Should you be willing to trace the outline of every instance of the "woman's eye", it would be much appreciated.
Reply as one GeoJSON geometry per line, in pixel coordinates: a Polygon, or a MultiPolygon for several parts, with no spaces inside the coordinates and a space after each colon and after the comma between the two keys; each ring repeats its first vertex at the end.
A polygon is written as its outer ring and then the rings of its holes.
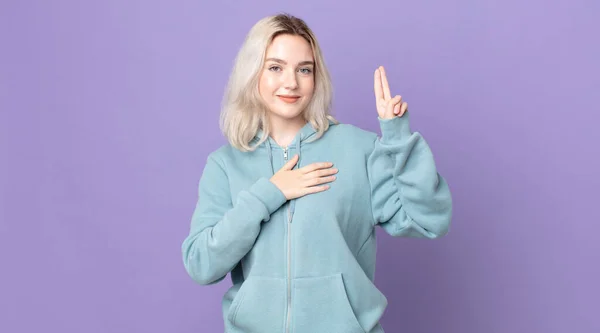
{"type": "Polygon", "coordinates": [[[273,71],[277,71],[281,68],[278,66],[272,66],[268,68],[270,69],[268,70],[273,71]]]}
{"type": "Polygon", "coordinates": [[[305,74],[309,74],[313,72],[312,71],[310,68],[304,68],[300,69],[301,73],[305,74]]]}

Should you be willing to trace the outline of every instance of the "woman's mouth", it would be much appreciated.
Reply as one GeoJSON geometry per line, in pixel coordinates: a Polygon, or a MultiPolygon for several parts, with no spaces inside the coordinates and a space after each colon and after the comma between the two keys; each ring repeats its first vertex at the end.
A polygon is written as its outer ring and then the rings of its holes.
{"type": "Polygon", "coordinates": [[[278,98],[282,100],[284,102],[290,104],[294,103],[300,99],[300,97],[298,96],[285,96],[279,95],[278,98]]]}

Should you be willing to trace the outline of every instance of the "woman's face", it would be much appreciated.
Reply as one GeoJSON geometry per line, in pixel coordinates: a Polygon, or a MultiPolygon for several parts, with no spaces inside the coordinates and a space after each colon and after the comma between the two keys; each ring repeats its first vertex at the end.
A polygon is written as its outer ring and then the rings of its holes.
{"type": "Polygon", "coordinates": [[[302,117],[303,112],[312,98],[314,89],[314,60],[311,46],[303,37],[294,35],[284,34],[276,37],[266,51],[265,64],[260,75],[259,86],[259,92],[270,113],[269,116],[279,118],[283,120],[295,120],[302,117]]]}

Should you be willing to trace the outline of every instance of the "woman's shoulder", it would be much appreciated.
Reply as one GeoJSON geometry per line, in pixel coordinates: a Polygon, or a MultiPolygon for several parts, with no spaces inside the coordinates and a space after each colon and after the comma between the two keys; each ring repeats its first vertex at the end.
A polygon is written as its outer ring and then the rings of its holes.
{"type": "Polygon", "coordinates": [[[222,163],[228,159],[232,159],[236,155],[240,153],[240,151],[232,146],[230,143],[224,143],[217,147],[209,153],[207,158],[214,161],[218,163],[222,163]]]}
{"type": "Polygon", "coordinates": [[[248,151],[243,151],[237,148],[230,143],[223,143],[215,149],[208,154],[207,159],[210,161],[218,164],[225,168],[229,165],[236,165],[242,163],[251,159],[258,154],[260,154],[259,150],[264,150],[263,145],[256,147],[252,150],[248,151]]]}

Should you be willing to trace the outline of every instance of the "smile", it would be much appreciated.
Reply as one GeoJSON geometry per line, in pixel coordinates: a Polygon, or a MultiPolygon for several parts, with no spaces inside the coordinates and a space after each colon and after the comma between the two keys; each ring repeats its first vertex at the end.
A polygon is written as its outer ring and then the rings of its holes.
{"type": "Polygon", "coordinates": [[[276,96],[280,99],[286,103],[290,104],[293,103],[294,103],[300,99],[300,97],[298,96],[276,96]]]}

